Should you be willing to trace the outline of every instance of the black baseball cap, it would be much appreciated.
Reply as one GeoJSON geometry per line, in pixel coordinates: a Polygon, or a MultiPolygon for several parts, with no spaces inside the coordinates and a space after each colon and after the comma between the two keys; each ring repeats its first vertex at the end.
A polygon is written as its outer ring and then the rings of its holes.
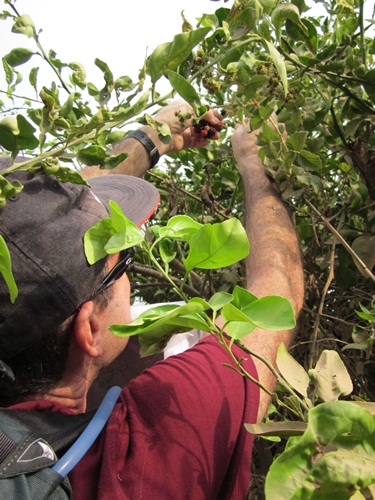
{"type": "Polygon", "coordinates": [[[96,223],[109,215],[108,204],[110,200],[117,202],[126,216],[138,226],[142,225],[155,211],[159,203],[159,194],[156,188],[142,179],[133,176],[109,174],[89,180],[91,187],[69,183],[61,183],[52,176],[18,173],[7,176],[8,180],[19,180],[24,186],[23,190],[0,209],[0,233],[4,238],[10,252],[13,273],[19,292],[14,304],[10,303],[9,292],[4,280],[0,274],[0,360],[8,360],[29,347],[36,341],[53,332],[89,295],[98,280],[105,263],[105,258],[93,265],[89,265],[84,254],[83,239],[85,232],[96,223]]]}

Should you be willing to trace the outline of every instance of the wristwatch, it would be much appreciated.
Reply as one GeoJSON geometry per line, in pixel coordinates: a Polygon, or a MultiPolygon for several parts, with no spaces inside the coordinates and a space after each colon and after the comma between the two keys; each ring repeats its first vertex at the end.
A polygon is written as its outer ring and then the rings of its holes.
{"type": "Polygon", "coordinates": [[[142,144],[149,154],[151,161],[150,169],[154,167],[158,162],[160,158],[160,155],[157,148],[153,142],[148,136],[147,134],[142,131],[138,129],[132,132],[125,137],[128,138],[133,138],[137,140],[142,144]]]}

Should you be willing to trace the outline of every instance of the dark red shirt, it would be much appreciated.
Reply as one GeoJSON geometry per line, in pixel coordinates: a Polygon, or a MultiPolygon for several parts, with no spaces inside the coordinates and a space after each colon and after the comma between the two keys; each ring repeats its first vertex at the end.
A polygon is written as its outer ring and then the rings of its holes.
{"type": "MultiPolygon", "coordinates": [[[[87,453],[69,475],[74,493],[74,500],[108,499],[151,500],[203,500],[216,499],[245,500],[250,481],[250,471],[253,437],[244,429],[244,423],[255,423],[259,402],[259,388],[222,363],[232,363],[227,351],[212,338],[208,337],[186,352],[159,362],[132,381],[124,388],[105,428],[87,453]]],[[[37,401],[17,405],[12,408],[35,409],[72,413],[66,407],[46,401],[37,401]]],[[[257,379],[256,370],[252,360],[240,349],[233,346],[236,357],[248,357],[244,363],[248,372],[257,379]]]]}

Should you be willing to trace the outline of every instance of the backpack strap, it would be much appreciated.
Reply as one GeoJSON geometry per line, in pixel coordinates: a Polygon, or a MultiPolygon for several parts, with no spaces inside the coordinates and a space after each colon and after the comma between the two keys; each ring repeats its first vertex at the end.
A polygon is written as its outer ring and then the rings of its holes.
{"type": "Polygon", "coordinates": [[[4,479],[50,467],[58,460],[56,454],[68,446],[77,439],[92,418],[95,412],[73,415],[69,415],[44,411],[28,411],[4,409],[0,409],[0,420],[1,424],[0,439],[0,478],[4,479]]]}
{"type": "Polygon", "coordinates": [[[5,430],[0,432],[0,479],[8,478],[37,471],[55,465],[52,469],[64,478],[84,455],[97,437],[106,423],[118,398],[121,391],[120,387],[114,386],[107,393],[98,409],[88,413],[69,415],[56,412],[41,411],[15,410],[0,408],[0,420],[1,428],[5,430]],[[65,449],[74,443],[58,462],[56,454],[65,449]]]}

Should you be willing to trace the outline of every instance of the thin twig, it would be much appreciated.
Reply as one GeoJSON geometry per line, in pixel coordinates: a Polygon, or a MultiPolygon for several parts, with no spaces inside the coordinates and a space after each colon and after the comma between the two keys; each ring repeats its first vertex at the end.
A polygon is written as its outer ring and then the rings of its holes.
{"type": "Polygon", "coordinates": [[[362,270],[365,275],[373,281],[375,282],[375,277],[374,275],[362,260],[353,250],[350,246],[340,234],[328,221],[307,199],[306,202],[310,207],[319,217],[323,223],[329,230],[339,241],[357,263],[362,270]]]}
{"type": "MultiPolygon", "coordinates": [[[[166,279],[164,275],[160,272],[154,269],[136,265],[134,264],[130,270],[134,272],[143,276],[146,276],[165,281],[166,279]]],[[[200,297],[201,295],[197,290],[193,288],[188,285],[184,284],[183,286],[183,290],[192,297],[200,297]]],[[[179,279],[169,276],[170,280],[172,280],[175,285],[180,288],[183,282],[179,279]]]]}
{"type": "Polygon", "coordinates": [[[336,237],[331,248],[330,263],[330,268],[329,273],[322,295],[317,314],[315,319],[312,340],[313,341],[312,346],[311,353],[309,361],[309,368],[311,369],[313,366],[313,362],[316,357],[316,344],[319,325],[322,314],[326,296],[332,281],[334,277],[334,265],[336,242],[336,237]]]}

